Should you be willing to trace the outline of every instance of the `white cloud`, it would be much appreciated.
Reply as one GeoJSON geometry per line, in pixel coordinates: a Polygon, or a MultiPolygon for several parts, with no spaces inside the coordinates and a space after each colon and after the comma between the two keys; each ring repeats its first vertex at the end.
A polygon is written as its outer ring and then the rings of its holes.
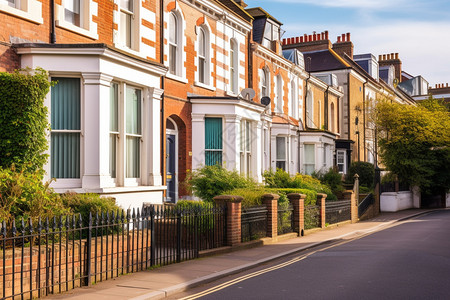
{"type": "Polygon", "coordinates": [[[402,63],[402,69],[412,75],[421,75],[431,84],[450,82],[450,59],[449,55],[450,43],[450,22],[425,22],[403,21],[401,22],[380,22],[379,24],[362,26],[357,24],[351,25],[328,25],[328,28],[323,28],[323,25],[315,24],[287,24],[283,27],[288,31],[285,37],[300,35],[304,33],[310,33],[314,30],[318,32],[329,29],[331,42],[335,42],[337,36],[343,33],[351,32],[351,39],[354,45],[354,54],[372,53],[378,58],[379,54],[398,53],[402,63]]]}

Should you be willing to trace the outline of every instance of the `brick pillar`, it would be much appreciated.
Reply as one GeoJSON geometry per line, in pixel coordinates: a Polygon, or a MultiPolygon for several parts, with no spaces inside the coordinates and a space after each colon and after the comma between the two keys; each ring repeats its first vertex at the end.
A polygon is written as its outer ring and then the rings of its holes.
{"type": "Polygon", "coordinates": [[[266,204],[268,210],[267,229],[267,236],[272,238],[277,236],[277,228],[278,224],[277,220],[278,216],[278,203],[279,195],[275,194],[264,194],[262,197],[263,203],[266,204]]]}
{"type": "Polygon", "coordinates": [[[358,220],[358,200],[355,193],[351,190],[346,190],[348,191],[344,191],[343,194],[344,200],[351,201],[351,221],[352,223],[356,223],[358,220]]]}
{"type": "Polygon", "coordinates": [[[319,224],[321,228],[325,228],[326,219],[325,206],[325,200],[327,196],[326,194],[317,193],[317,201],[316,205],[319,206],[320,214],[320,224],[319,224]]]}
{"type": "Polygon", "coordinates": [[[213,198],[215,202],[219,205],[225,205],[226,203],[227,209],[227,214],[226,218],[227,226],[227,244],[230,246],[234,246],[241,243],[241,203],[244,198],[240,196],[226,195],[220,195],[222,196],[217,196],[213,198]]]}
{"type": "Polygon", "coordinates": [[[293,215],[294,227],[294,231],[297,232],[299,236],[303,236],[304,234],[304,201],[306,197],[306,195],[297,193],[289,193],[287,196],[289,200],[293,207],[293,215]]]}

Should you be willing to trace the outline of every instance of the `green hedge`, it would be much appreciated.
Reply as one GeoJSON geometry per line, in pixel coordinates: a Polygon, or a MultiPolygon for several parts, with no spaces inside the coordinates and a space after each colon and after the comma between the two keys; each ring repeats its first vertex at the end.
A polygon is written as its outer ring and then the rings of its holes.
{"type": "Polygon", "coordinates": [[[34,71],[28,70],[22,70],[11,73],[0,72],[0,167],[8,168],[14,164],[19,169],[25,169],[31,172],[42,169],[47,160],[48,156],[45,152],[48,148],[48,142],[46,136],[46,132],[49,128],[48,117],[47,119],[48,110],[44,103],[44,99],[49,92],[50,84],[47,73],[42,69],[38,69],[34,71]]]}

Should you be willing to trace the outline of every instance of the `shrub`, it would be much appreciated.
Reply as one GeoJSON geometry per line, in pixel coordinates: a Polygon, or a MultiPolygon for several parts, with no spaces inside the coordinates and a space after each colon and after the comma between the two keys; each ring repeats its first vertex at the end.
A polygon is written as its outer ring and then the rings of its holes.
{"type": "Polygon", "coordinates": [[[280,202],[288,202],[287,194],[292,193],[297,193],[304,194],[306,195],[305,204],[306,205],[315,205],[317,197],[317,192],[313,190],[309,189],[287,188],[268,188],[270,189],[266,189],[266,192],[280,195],[279,203],[280,202]]]}
{"type": "Polygon", "coordinates": [[[211,207],[211,203],[206,202],[202,201],[186,200],[181,200],[176,202],[175,208],[183,210],[183,209],[202,208],[209,208],[211,207]]]}
{"type": "Polygon", "coordinates": [[[375,173],[373,164],[366,162],[353,162],[350,167],[346,179],[347,182],[353,182],[354,175],[358,173],[359,179],[359,184],[371,188],[373,185],[375,173]]]}
{"type": "Polygon", "coordinates": [[[320,180],[309,175],[297,174],[293,177],[292,177],[285,171],[281,169],[277,169],[275,173],[272,170],[264,172],[264,177],[266,182],[266,186],[270,188],[282,188],[305,189],[312,190],[318,193],[322,193],[327,194],[327,200],[336,200],[337,198],[332,192],[330,188],[320,182],[320,180]]]}
{"type": "Polygon", "coordinates": [[[200,197],[202,200],[212,202],[213,197],[223,194],[225,191],[229,191],[238,188],[254,188],[258,185],[254,180],[238,173],[237,171],[230,171],[219,165],[215,165],[213,166],[205,166],[193,172],[188,178],[186,182],[189,189],[193,191],[194,195],[200,197]]]}
{"type": "Polygon", "coordinates": [[[226,191],[226,194],[233,195],[241,196],[243,197],[242,206],[244,208],[255,206],[262,205],[262,196],[267,193],[271,193],[270,192],[262,187],[258,187],[260,188],[254,188],[250,189],[246,188],[240,188],[229,191],[226,191]]]}
{"type": "Polygon", "coordinates": [[[122,210],[116,203],[114,198],[110,197],[102,197],[97,194],[86,193],[88,194],[80,194],[73,192],[67,192],[69,193],[62,194],[61,197],[63,203],[66,207],[70,209],[72,213],[76,215],[81,214],[83,225],[86,226],[89,224],[89,215],[91,212],[94,220],[98,212],[101,217],[101,213],[113,212],[117,215],[118,212],[122,210]]]}
{"type": "Polygon", "coordinates": [[[69,213],[69,211],[63,204],[60,197],[49,186],[50,182],[43,183],[41,177],[42,172],[39,170],[32,172],[26,172],[23,170],[17,171],[13,164],[12,168],[0,169],[0,220],[8,221],[17,220],[23,217],[26,221],[29,217],[35,224],[38,220],[40,216],[42,220],[69,213]]]}
{"type": "Polygon", "coordinates": [[[21,169],[26,169],[34,172],[43,168],[48,156],[45,152],[48,148],[48,142],[46,138],[46,132],[49,128],[48,120],[47,116],[48,110],[44,103],[44,99],[49,91],[50,85],[46,71],[42,69],[36,69],[33,76],[30,70],[22,70],[11,73],[0,73],[0,141],[0,167],[7,168],[14,164],[21,169]]]}
{"type": "Polygon", "coordinates": [[[321,183],[330,187],[332,193],[336,195],[340,194],[341,193],[345,190],[342,183],[342,174],[341,174],[332,168],[331,168],[325,173],[317,173],[313,174],[313,177],[315,177],[320,180],[321,183]]]}

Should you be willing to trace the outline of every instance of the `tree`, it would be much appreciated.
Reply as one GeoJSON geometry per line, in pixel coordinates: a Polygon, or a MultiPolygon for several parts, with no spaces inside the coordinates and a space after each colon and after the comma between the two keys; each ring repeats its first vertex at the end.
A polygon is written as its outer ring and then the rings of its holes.
{"type": "Polygon", "coordinates": [[[416,106],[393,103],[387,100],[379,101],[374,112],[375,120],[379,137],[380,156],[383,163],[388,169],[398,175],[399,179],[406,183],[420,187],[423,192],[434,194],[439,194],[450,189],[450,113],[444,105],[437,100],[431,98],[422,102],[416,106]]]}

